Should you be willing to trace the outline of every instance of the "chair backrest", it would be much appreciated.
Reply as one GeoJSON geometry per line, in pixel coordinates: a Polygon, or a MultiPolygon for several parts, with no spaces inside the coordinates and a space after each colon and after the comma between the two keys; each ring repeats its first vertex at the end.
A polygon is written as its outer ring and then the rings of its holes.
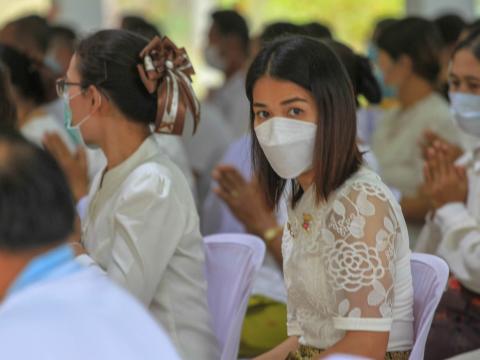
{"type": "Polygon", "coordinates": [[[424,358],[424,353],[426,341],[428,336],[435,311],[445,290],[449,274],[449,268],[445,261],[436,256],[432,255],[417,253],[413,253],[411,257],[411,267],[413,283],[414,297],[414,343],[410,359],[413,360],[420,360],[424,358]]]}
{"type": "Polygon", "coordinates": [[[206,257],[206,275],[208,286],[208,305],[212,315],[213,325],[222,353],[221,360],[232,360],[237,359],[242,325],[255,276],[262,264],[265,254],[265,245],[263,241],[255,236],[244,234],[217,234],[204,238],[206,257]]]}

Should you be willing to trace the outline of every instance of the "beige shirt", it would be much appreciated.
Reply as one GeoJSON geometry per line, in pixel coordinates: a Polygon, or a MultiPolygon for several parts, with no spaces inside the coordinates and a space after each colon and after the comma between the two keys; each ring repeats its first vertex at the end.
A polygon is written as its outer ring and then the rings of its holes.
{"type": "Polygon", "coordinates": [[[364,168],[353,175],[323,203],[317,204],[314,186],[306,191],[294,209],[290,209],[282,243],[284,277],[287,290],[287,324],[289,336],[300,336],[300,343],[326,350],[344,337],[346,331],[375,331],[390,332],[388,351],[410,350],[413,343],[413,293],[408,235],[400,207],[389,190],[375,173],[364,168]]]}
{"type": "Polygon", "coordinates": [[[202,237],[199,231],[199,222],[193,198],[187,182],[179,169],[162,152],[153,134],[124,162],[105,173],[100,173],[93,182],[89,196],[90,204],[83,226],[83,243],[88,253],[107,273],[111,278],[124,287],[150,309],[152,314],[168,333],[183,359],[218,359],[218,347],[211,328],[211,322],[207,305],[206,281],[204,277],[204,254],[202,237]]]}
{"type": "Polygon", "coordinates": [[[372,149],[378,160],[382,177],[387,185],[395,187],[405,196],[412,196],[416,194],[418,187],[423,183],[423,160],[419,144],[423,139],[424,130],[431,129],[448,140],[455,143],[459,142],[459,132],[452,120],[447,102],[438,94],[434,93],[405,110],[397,109],[386,112],[373,136],[372,149]]]}

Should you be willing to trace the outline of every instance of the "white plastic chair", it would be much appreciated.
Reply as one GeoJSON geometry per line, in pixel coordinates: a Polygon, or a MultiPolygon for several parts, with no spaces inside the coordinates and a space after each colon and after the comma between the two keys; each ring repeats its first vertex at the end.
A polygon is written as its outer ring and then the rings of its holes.
{"type": "Polygon", "coordinates": [[[449,269],[447,263],[437,256],[419,253],[413,253],[411,257],[411,267],[413,283],[414,297],[414,345],[410,356],[410,360],[422,360],[424,357],[425,346],[435,311],[445,290],[449,274],[449,269]]]}
{"type": "Polygon", "coordinates": [[[243,234],[217,234],[204,238],[206,257],[206,276],[208,284],[208,305],[212,315],[213,327],[221,348],[221,360],[232,360],[237,359],[242,326],[255,276],[262,264],[265,254],[265,245],[263,241],[255,236],[243,234]]]}

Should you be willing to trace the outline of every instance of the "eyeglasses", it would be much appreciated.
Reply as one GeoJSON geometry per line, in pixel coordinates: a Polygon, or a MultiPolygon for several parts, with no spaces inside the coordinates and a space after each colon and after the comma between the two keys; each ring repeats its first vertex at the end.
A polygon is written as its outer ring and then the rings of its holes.
{"type": "Polygon", "coordinates": [[[66,78],[64,77],[56,80],[56,90],[57,94],[59,97],[63,97],[68,91],[68,87],[71,86],[82,86],[82,84],[77,82],[68,82],[66,78]]]}

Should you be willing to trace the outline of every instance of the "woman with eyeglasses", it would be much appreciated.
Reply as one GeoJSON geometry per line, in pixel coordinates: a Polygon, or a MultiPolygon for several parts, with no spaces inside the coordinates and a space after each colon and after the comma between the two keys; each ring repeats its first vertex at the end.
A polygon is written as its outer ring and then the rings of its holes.
{"type": "Polygon", "coordinates": [[[54,138],[47,142],[50,149],[64,165],[79,207],[88,204],[82,223],[82,239],[76,246],[79,253],[84,251],[114,280],[139,299],[169,334],[182,357],[186,359],[218,359],[218,351],[207,307],[207,301],[203,244],[195,203],[185,177],[160,148],[154,133],[181,134],[187,113],[191,113],[197,123],[199,107],[191,86],[192,66],[184,49],[178,49],[168,38],[149,40],[130,32],[121,30],[104,30],[96,33],[80,42],[72,59],[65,78],[58,81],[57,87],[66,104],[66,124],[87,146],[101,148],[107,159],[107,165],[94,180],[87,197],[87,185],[78,165],[73,158],[67,156],[54,138]]]}

